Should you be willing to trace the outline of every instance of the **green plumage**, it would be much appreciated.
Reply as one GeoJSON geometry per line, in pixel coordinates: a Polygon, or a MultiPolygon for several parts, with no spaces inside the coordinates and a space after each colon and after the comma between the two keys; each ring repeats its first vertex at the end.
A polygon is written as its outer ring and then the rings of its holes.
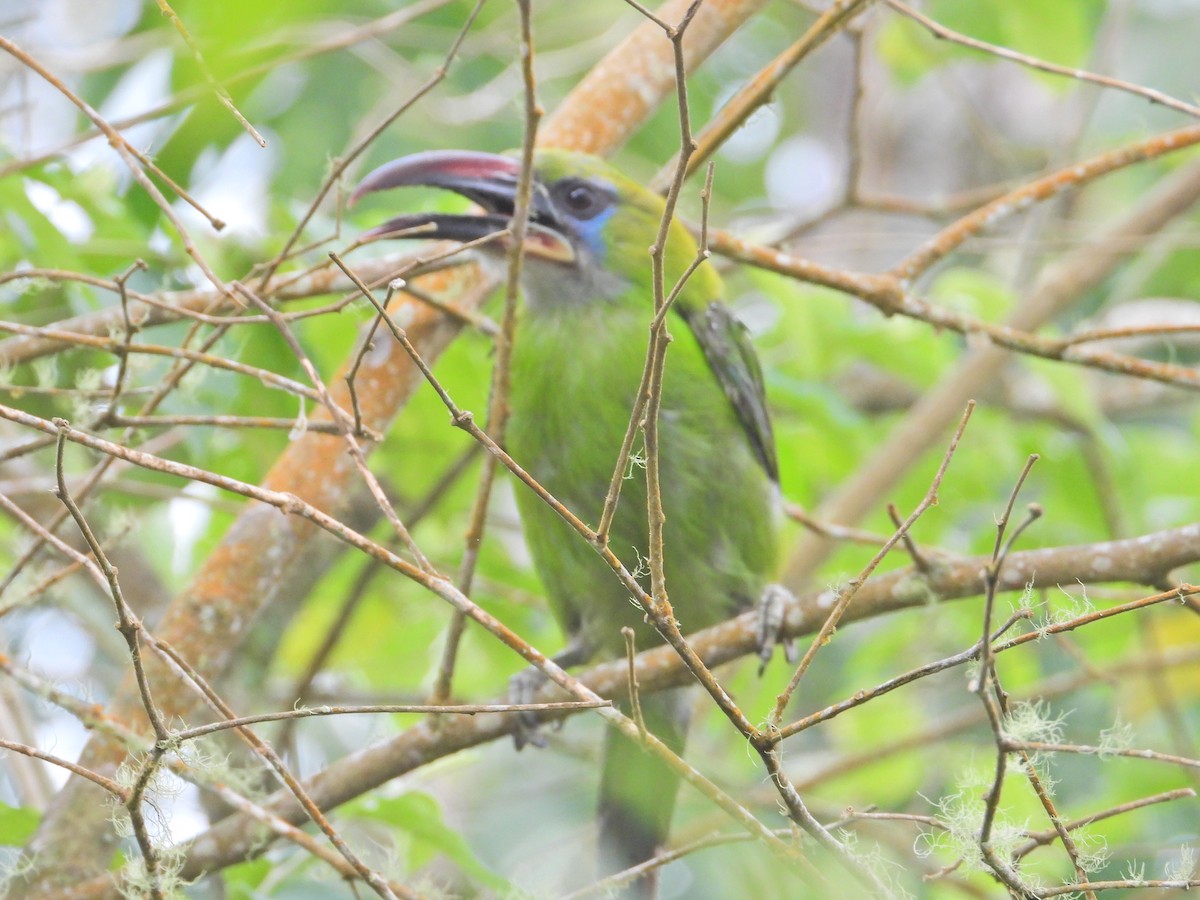
{"type": "MultiPolygon", "coordinates": [[[[649,252],[665,207],[660,197],[593,158],[548,150],[537,157],[536,174],[543,185],[581,176],[614,188],[612,211],[598,232],[602,245],[584,250],[578,266],[598,266],[615,279],[581,278],[578,283],[608,285],[609,295],[571,296],[571,281],[545,277],[536,270],[552,264],[528,257],[525,306],[520,315],[513,352],[508,446],[514,458],[571,510],[593,526],[598,520],[644,367],[654,292],[649,252]]],[[[704,263],[686,284],[667,323],[674,340],[667,353],[659,420],[666,585],[684,632],[702,629],[757,601],[775,565],[774,450],[763,407],[761,378],[739,322],[708,307],[720,298],[721,284],[711,265],[704,263]],[[741,410],[730,400],[737,389],[745,394],[741,410]]],[[[635,626],[641,645],[658,640],[616,577],[585,542],[531,492],[518,491],[518,503],[531,553],[563,630],[610,656],[622,648],[621,626],[635,626]]],[[[611,548],[631,571],[648,555],[645,471],[633,464],[628,470],[610,539],[611,548]]],[[[665,264],[667,290],[696,255],[696,243],[678,223],[673,223],[665,264]]]]}
{"type": "MultiPolygon", "coordinates": [[[[773,486],[742,423],[690,327],[678,317],[672,317],[659,420],[661,488],[665,513],[664,545],[666,584],[684,632],[706,627],[757,601],[774,565],[776,545],[771,511],[773,486]]],[[[508,448],[516,460],[565,505],[589,524],[597,523],[644,367],[653,297],[646,256],[645,275],[619,296],[587,303],[532,304],[522,312],[514,344],[508,448]]],[[[531,491],[516,492],[528,546],[563,629],[609,656],[623,648],[620,626],[635,625],[641,646],[659,638],[642,623],[642,611],[596,552],[531,491]]],[[[631,571],[648,555],[645,474],[641,467],[630,465],[610,537],[610,546],[631,571]]],[[[711,287],[713,279],[699,279],[697,286],[711,287]]]]}

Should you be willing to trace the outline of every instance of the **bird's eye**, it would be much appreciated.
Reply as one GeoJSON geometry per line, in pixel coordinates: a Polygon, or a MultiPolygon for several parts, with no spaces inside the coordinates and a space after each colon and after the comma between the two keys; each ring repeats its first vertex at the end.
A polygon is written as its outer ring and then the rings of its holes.
{"type": "Polygon", "coordinates": [[[589,219],[595,217],[608,206],[609,198],[603,191],[594,185],[581,181],[571,181],[560,184],[558,191],[559,203],[577,219],[589,219]]]}

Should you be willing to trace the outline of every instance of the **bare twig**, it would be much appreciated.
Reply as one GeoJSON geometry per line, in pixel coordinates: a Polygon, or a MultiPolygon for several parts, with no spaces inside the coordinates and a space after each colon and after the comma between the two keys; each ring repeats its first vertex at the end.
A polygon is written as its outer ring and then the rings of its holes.
{"type": "Polygon", "coordinates": [[[267,141],[246,119],[237,108],[228,92],[216,79],[207,65],[198,47],[183,23],[165,0],[157,0],[161,13],[169,18],[191,52],[206,81],[221,102],[260,147],[266,147],[267,141]]]}
{"type": "Polygon", "coordinates": [[[143,662],[141,647],[142,626],[126,602],[117,575],[117,569],[112,566],[89,525],[67,488],[63,458],[67,435],[71,429],[67,421],[59,419],[55,423],[59,431],[56,456],[57,489],[56,496],[64,504],[81,532],[108,584],[118,617],[117,628],[125,640],[145,712],[153,730],[157,742],[140,766],[132,788],[124,797],[124,804],[150,880],[150,897],[159,900],[164,896],[161,878],[159,854],[150,835],[143,808],[146,791],[170,740],[170,733],[156,704],[143,662]]]}
{"type": "Polygon", "coordinates": [[[931,506],[936,504],[940,486],[974,409],[974,403],[970,402],[967,406],[939,467],[923,499],[855,579],[839,592],[836,602],[801,660],[784,690],[778,695],[769,720],[769,730],[777,733],[784,713],[793,693],[809,667],[818,650],[828,642],[852,599],[887,554],[909,531],[918,518],[931,506]]]}
{"type": "Polygon", "coordinates": [[[440,64],[426,82],[410,95],[343,156],[334,161],[330,172],[306,211],[293,230],[274,259],[263,268],[257,284],[260,292],[287,258],[308,224],[328,194],[355,160],[400,117],[437,86],[445,77],[464,40],[474,23],[484,0],[477,0],[440,64]]]}
{"type": "Polygon", "coordinates": [[[885,0],[888,6],[924,27],[937,38],[968,47],[1038,70],[1067,77],[1129,93],[1194,117],[1200,117],[1200,107],[1174,98],[1160,91],[1120,79],[1097,74],[1080,69],[1058,65],[1008,48],[976,39],[952,30],[919,12],[900,0],[885,0]]]}
{"type": "MultiPolygon", "coordinates": [[[[524,131],[521,155],[521,168],[517,183],[510,226],[503,313],[500,329],[495,333],[496,353],[485,428],[496,443],[503,446],[507,429],[512,349],[515,332],[517,305],[534,180],[533,162],[538,127],[544,112],[537,98],[534,64],[535,48],[531,17],[530,0],[517,0],[520,22],[521,60],[524,106],[524,131]]],[[[465,542],[465,548],[459,576],[459,587],[466,596],[471,595],[498,463],[498,457],[489,453],[484,460],[465,542]]],[[[434,702],[443,702],[451,696],[453,673],[466,620],[460,613],[454,613],[450,622],[432,695],[434,702]]]]}

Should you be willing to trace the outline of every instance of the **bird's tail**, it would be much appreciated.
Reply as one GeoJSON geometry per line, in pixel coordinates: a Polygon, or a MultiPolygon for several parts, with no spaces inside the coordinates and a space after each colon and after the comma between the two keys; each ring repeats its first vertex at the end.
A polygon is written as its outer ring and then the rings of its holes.
{"type": "MultiPolygon", "coordinates": [[[[654,754],[610,727],[607,731],[599,800],[600,852],[600,875],[609,875],[652,858],[666,841],[679,784],[679,777],[654,754]]],[[[646,728],[677,754],[682,753],[686,739],[690,715],[689,691],[675,689],[642,698],[641,708],[646,728]]],[[[634,882],[625,896],[650,898],[656,894],[657,878],[650,876],[634,882]]]]}

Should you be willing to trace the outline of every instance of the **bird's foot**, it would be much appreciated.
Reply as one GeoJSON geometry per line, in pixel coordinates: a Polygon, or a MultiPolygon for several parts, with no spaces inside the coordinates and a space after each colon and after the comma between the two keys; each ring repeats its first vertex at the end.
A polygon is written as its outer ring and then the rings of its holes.
{"type": "MultiPolygon", "coordinates": [[[[537,666],[530,666],[510,678],[509,686],[509,702],[513,704],[530,704],[536,701],[536,696],[549,679],[537,666]]],[[[516,726],[513,733],[515,746],[519,750],[528,745],[543,747],[548,743],[540,730],[541,720],[537,712],[530,710],[516,712],[516,726]]],[[[565,669],[585,663],[593,656],[593,648],[577,636],[551,660],[559,667],[565,669]]],[[[561,727],[562,720],[558,720],[555,727],[561,727]]]]}
{"type": "Polygon", "coordinates": [[[758,654],[760,662],[758,675],[762,675],[774,652],[774,647],[778,643],[783,645],[785,657],[789,663],[795,662],[797,655],[794,642],[782,636],[787,604],[794,599],[792,593],[781,584],[773,583],[765,588],[760,598],[758,606],[759,617],[757,639],[758,654]]]}
{"type": "MultiPolygon", "coordinates": [[[[532,665],[512,676],[509,682],[509,702],[513,704],[531,704],[539,690],[549,680],[540,670],[532,665]]],[[[516,724],[513,733],[513,738],[516,749],[521,751],[527,744],[540,748],[546,746],[547,740],[540,730],[540,719],[534,711],[523,710],[515,713],[516,724]]]]}

